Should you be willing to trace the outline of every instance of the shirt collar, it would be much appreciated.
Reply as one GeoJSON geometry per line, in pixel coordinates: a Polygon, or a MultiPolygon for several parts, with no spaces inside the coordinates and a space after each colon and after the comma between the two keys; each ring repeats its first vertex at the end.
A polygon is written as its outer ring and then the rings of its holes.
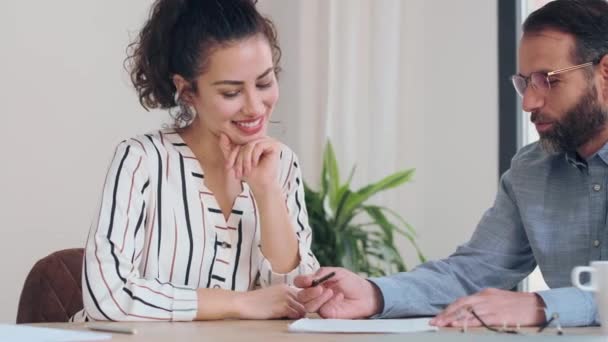
{"type": "Polygon", "coordinates": [[[599,156],[602,161],[608,165],[608,143],[607,143],[602,146],[602,147],[594,156],[596,155],[599,156]]]}
{"type": "Polygon", "coordinates": [[[588,165],[586,160],[581,157],[576,151],[570,151],[565,153],[565,158],[568,163],[579,170],[582,171],[586,169],[588,165]]]}
{"type": "Polygon", "coordinates": [[[568,163],[573,166],[580,170],[586,169],[588,166],[589,161],[590,161],[597,156],[606,164],[608,165],[608,142],[603,145],[601,149],[586,159],[582,158],[576,151],[565,152],[565,157],[568,163]]]}

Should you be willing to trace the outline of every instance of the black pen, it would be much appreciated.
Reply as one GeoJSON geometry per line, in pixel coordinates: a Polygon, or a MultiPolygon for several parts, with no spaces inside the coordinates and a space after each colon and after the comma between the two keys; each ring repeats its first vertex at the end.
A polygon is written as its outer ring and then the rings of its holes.
{"type": "Polygon", "coordinates": [[[335,276],[335,272],[332,272],[318,279],[313,280],[312,283],[311,287],[315,287],[329,279],[335,276]]]}

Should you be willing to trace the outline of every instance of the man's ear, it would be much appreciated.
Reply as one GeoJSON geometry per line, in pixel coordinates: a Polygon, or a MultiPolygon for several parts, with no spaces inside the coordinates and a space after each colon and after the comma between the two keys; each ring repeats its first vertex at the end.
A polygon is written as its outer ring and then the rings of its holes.
{"type": "Polygon", "coordinates": [[[603,99],[605,104],[608,105],[608,54],[605,54],[600,60],[597,67],[599,73],[600,81],[600,87],[603,99]]]}
{"type": "Polygon", "coordinates": [[[192,88],[189,81],[188,81],[183,77],[180,75],[176,74],[172,77],[174,85],[176,88],[176,94],[179,94],[179,99],[183,101],[190,102],[191,102],[191,98],[190,97],[192,96],[191,91],[192,88]]]}

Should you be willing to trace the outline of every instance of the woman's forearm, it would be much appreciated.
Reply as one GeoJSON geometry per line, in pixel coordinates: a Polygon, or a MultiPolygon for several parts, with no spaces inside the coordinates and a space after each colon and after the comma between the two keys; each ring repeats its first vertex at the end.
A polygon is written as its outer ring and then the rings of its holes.
{"type": "Polygon", "coordinates": [[[291,223],[286,207],[284,194],[277,184],[276,188],[266,189],[254,194],[259,210],[261,233],[261,249],[263,254],[272,266],[273,271],[280,273],[287,273],[294,269],[300,262],[297,238],[291,223]]]}
{"type": "Polygon", "coordinates": [[[198,308],[195,320],[210,320],[233,319],[240,318],[240,310],[238,305],[239,301],[239,297],[243,293],[222,289],[216,289],[201,288],[197,289],[198,301],[198,308]]]}

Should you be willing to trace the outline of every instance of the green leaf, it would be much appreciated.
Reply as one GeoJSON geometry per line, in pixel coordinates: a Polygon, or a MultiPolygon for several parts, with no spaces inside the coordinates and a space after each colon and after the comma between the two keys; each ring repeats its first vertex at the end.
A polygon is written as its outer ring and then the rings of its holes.
{"type": "Polygon", "coordinates": [[[393,188],[411,180],[416,169],[407,169],[409,170],[400,171],[385,177],[379,181],[371,184],[361,189],[357,192],[368,197],[373,195],[378,192],[393,188]]]}
{"type": "Polygon", "coordinates": [[[416,233],[412,226],[406,221],[403,217],[393,210],[387,207],[383,206],[376,206],[379,208],[383,211],[387,212],[388,213],[395,218],[401,223],[401,225],[405,226],[413,236],[416,236],[416,233]]]}
{"type": "Polygon", "coordinates": [[[403,171],[397,172],[386,177],[375,183],[373,183],[357,191],[349,197],[348,201],[344,205],[343,211],[347,214],[355,209],[371,197],[379,192],[393,188],[410,181],[414,173],[414,169],[411,169],[403,171]]]}
{"type": "Polygon", "coordinates": [[[421,251],[421,250],[415,240],[415,236],[416,234],[412,226],[407,223],[399,214],[388,208],[381,206],[364,206],[369,215],[369,210],[374,211],[378,211],[382,212],[385,211],[389,213],[393,216],[399,219],[400,223],[404,225],[408,228],[409,232],[403,230],[397,226],[393,224],[393,229],[398,233],[406,237],[415,249],[418,257],[419,261],[423,263],[427,260],[421,251]]]}
{"type": "Polygon", "coordinates": [[[330,200],[329,202],[333,210],[337,209],[336,208],[338,190],[340,186],[340,180],[339,169],[337,163],[337,161],[332,144],[328,141],[325,148],[324,157],[324,166],[325,174],[323,175],[326,183],[327,194],[328,194],[330,200]]]}
{"type": "Polygon", "coordinates": [[[388,221],[382,211],[374,207],[366,207],[365,209],[368,214],[377,224],[382,230],[384,234],[384,239],[387,244],[392,246],[394,242],[393,237],[393,230],[395,230],[395,225],[388,221]]]}
{"type": "Polygon", "coordinates": [[[354,174],[356,170],[356,163],[351,169],[351,171],[349,175],[345,184],[346,187],[350,187],[350,185],[354,176],[354,174]]]}

